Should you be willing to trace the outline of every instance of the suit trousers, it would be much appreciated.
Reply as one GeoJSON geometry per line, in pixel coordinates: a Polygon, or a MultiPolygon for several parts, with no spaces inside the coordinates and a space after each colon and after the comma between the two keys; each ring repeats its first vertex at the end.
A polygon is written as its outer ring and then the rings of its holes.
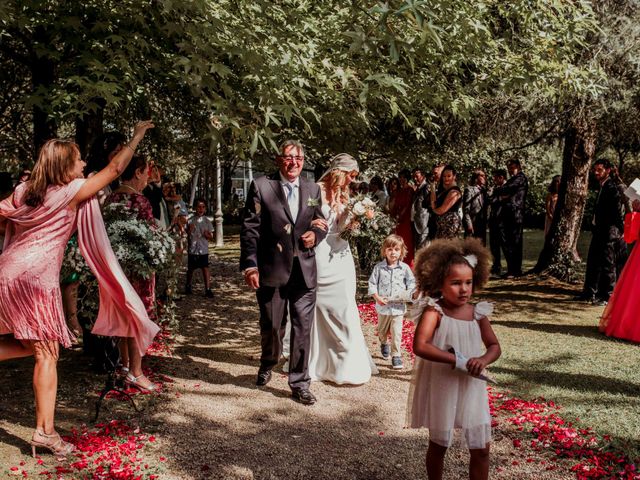
{"type": "Polygon", "coordinates": [[[507,274],[516,275],[520,275],[522,272],[523,246],[523,224],[512,219],[505,221],[501,229],[501,242],[507,264],[507,274]]]}
{"type": "Polygon", "coordinates": [[[260,287],[256,293],[260,311],[260,327],[262,352],[260,362],[260,370],[270,370],[278,364],[282,351],[287,319],[290,313],[291,326],[289,362],[289,385],[292,390],[297,390],[303,388],[309,388],[310,378],[308,371],[311,326],[314,319],[316,296],[316,287],[307,288],[304,280],[299,261],[294,257],[292,272],[287,284],[281,287],[260,287]]]}
{"type": "Polygon", "coordinates": [[[412,231],[414,242],[414,247],[416,252],[421,248],[429,243],[430,239],[428,235],[428,230],[422,233],[418,232],[415,226],[412,221],[412,231]]]}
{"type": "Polygon", "coordinates": [[[382,346],[388,344],[388,336],[391,332],[391,353],[392,357],[401,356],[401,345],[403,321],[404,315],[392,315],[378,314],[378,335],[382,346]]]}
{"type": "Polygon", "coordinates": [[[472,237],[477,238],[481,240],[482,244],[486,246],[487,220],[482,218],[478,218],[473,221],[474,232],[472,237]]]}
{"type": "Polygon", "coordinates": [[[489,243],[490,249],[493,259],[493,263],[491,268],[491,272],[495,274],[501,274],[501,259],[502,237],[501,225],[489,223],[489,243]]]}
{"type": "Polygon", "coordinates": [[[613,291],[616,282],[627,259],[627,254],[626,245],[623,239],[619,236],[611,238],[609,235],[594,234],[589,247],[583,295],[587,297],[596,297],[602,300],[608,300],[613,291]]]}

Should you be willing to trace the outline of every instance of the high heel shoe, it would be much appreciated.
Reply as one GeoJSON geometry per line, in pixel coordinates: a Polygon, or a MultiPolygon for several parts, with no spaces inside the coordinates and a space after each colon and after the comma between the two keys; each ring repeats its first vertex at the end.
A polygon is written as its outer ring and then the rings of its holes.
{"type": "Polygon", "coordinates": [[[33,435],[30,443],[32,447],[32,454],[35,459],[36,455],[36,447],[47,449],[59,460],[64,459],[76,450],[76,447],[72,444],[63,440],[58,433],[54,431],[54,433],[49,435],[40,430],[36,429],[33,435]]]}
{"type": "Polygon", "coordinates": [[[136,377],[131,373],[127,373],[125,380],[125,385],[136,388],[143,393],[152,393],[157,390],[157,386],[147,379],[150,383],[150,386],[146,387],[140,384],[140,379],[147,378],[144,374],[142,374],[136,377]]]}

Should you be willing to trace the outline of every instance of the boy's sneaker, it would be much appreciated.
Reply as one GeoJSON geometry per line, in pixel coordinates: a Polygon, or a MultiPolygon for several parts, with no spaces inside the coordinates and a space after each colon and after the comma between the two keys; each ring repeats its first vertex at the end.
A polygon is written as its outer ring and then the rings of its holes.
{"type": "Polygon", "coordinates": [[[207,289],[205,292],[205,296],[208,298],[213,298],[214,296],[214,295],[211,289],[207,289]]]}
{"type": "Polygon", "coordinates": [[[403,362],[401,357],[399,356],[396,356],[392,357],[392,368],[395,369],[403,369],[403,362]]]}
{"type": "Polygon", "coordinates": [[[383,358],[384,359],[388,359],[390,355],[390,345],[388,344],[382,344],[380,348],[381,354],[383,358]]]}
{"type": "Polygon", "coordinates": [[[186,285],[185,288],[185,295],[189,295],[192,294],[192,289],[191,285],[186,285]]]}

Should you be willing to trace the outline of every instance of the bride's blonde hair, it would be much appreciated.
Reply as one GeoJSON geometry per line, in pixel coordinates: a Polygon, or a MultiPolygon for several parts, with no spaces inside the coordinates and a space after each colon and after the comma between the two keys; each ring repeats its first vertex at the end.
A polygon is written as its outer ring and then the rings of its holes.
{"type": "Polygon", "coordinates": [[[336,209],[339,203],[346,205],[349,201],[349,190],[347,181],[347,177],[353,173],[337,169],[332,170],[321,180],[325,187],[325,188],[331,209],[336,209]]]}

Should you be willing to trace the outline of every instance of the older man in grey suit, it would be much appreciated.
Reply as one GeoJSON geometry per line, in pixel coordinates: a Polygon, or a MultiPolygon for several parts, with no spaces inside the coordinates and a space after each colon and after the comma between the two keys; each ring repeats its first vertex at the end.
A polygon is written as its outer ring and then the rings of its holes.
{"type": "Polygon", "coordinates": [[[309,389],[310,379],[308,368],[311,324],[314,318],[317,282],[314,247],[326,236],[326,221],[324,230],[315,220],[324,220],[321,210],[322,201],[320,187],[316,184],[300,177],[304,163],[304,149],[300,142],[289,140],[284,142],[276,159],[279,170],[271,175],[258,178],[252,182],[247,198],[241,231],[241,250],[240,267],[244,273],[246,284],[255,289],[260,311],[260,324],[262,352],[256,385],[263,386],[270,382],[272,369],[279,362],[288,313],[291,319],[291,345],[289,363],[289,383],[293,399],[307,406],[317,401],[309,389]]]}

